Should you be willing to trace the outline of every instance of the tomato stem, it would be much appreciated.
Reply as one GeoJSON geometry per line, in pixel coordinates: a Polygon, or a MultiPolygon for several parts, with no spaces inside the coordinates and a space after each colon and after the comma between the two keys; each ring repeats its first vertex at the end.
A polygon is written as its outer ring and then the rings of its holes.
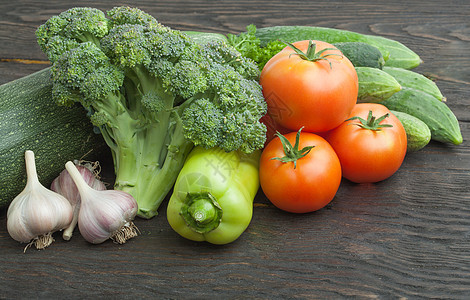
{"type": "Polygon", "coordinates": [[[348,119],[345,121],[358,120],[359,120],[359,123],[352,123],[349,125],[356,125],[362,128],[371,130],[375,131],[379,131],[383,129],[381,128],[388,127],[393,127],[393,125],[389,124],[380,124],[383,120],[387,118],[391,114],[387,113],[377,119],[373,114],[371,110],[370,110],[368,114],[368,116],[367,120],[365,120],[359,116],[355,116],[348,119]]]}
{"type": "Polygon", "coordinates": [[[307,146],[299,150],[299,146],[300,134],[303,127],[301,127],[297,133],[295,143],[293,147],[287,138],[277,131],[276,134],[280,139],[284,150],[285,156],[283,157],[275,157],[270,159],[274,160],[278,160],[284,163],[290,162],[294,162],[294,169],[296,168],[296,164],[297,160],[307,155],[315,146],[307,146]]]}
{"type": "Polygon", "coordinates": [[[307,49],[307,52],[304,52],[291,43],[290,43],[280,40],[284,43],[292,49],[293,49],[295,53],[292,53],[289,57],[292,55],[297,55],[302,59],[309,61],[314,62],[321,60],[325,60],[329,63],[330,69],[332,69],[332,65],[330,60],[326,57],[331,56],[338,56],[343,57],[343,55],[339,54],[330,53],[328,54],[324,54],[324,52],[330,50],[334,50],[339,51],[338,49],[334,48],[325,48],[317,52],[316,51],[316,44],[311,40],[309,41],[309,45],[307,49]]]}

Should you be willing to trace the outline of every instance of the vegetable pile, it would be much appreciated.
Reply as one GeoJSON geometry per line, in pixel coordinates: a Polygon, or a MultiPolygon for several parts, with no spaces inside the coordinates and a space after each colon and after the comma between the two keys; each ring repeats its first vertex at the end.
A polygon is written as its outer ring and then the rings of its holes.
{"type": "MultiPolygon", "coordinates": [[[[53,171],[57,178],[46,189],[39,181],[32,149],[20,149],[25,154],[27,185],[10,204],[7,214],[9,234],[16,240],[41,249],[51,245],[54,231],[64,230],[63,238],[69,241],[77,224],[82,237],[91,243],[101,243],[109,239],[121,244],[140,234],[132,220],[137,216],[147,219],[154,217],[164,199],[168,196],[167,219],[172,229],[184,238],[224,245],[234,241],[245,231],[252,219],[254,200],[260,186],[267,198],[278,208],[293,213],[304,213],[320,210],[333,200],[343,178],[358,183],[371,183],[385,180],[398,171],[407,152],[420,150],[432,140],[458,145],[463,142],[458,122],[435,83],[411,69],[422,63],[419,56],[401,43],[386,38],[322,27],[282,26],[257,29],[254,25],[247,26],[247,31],[236,35],[178,31],[162,25],[153,17],[139,9],[122,6],[105,12],[92,8],[72,8],[48,20],[36,30],[39,45],[51,62],[49,93],[39,99],[70,109],[84,108],[88,119],[110,149],[116,175],[113,189],[107,189],[92,166],[68,157],[62,172],[41,169],[39,175],[49,177],[53,171]],[[29,213],[40,207],[48,212],[39,216],[29,213]]],[[[56,128],[66,125],[57,120],[56,128]]]]}

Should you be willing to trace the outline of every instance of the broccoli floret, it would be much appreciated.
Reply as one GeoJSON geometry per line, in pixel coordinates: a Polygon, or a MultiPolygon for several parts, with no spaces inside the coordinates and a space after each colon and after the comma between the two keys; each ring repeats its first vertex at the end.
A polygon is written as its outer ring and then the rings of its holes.
{"type": "Polygon", "coordinates": [[[76,7],[63,12],[58,15],[50,18],[36,30],[37,41],[42,51],[45,52],[51,62],[54,62],[63,52],[74,48],[80,43],[89,41],[99,45],[99,40],[108,33],[108,20],[103,12],[97,9],[85,7],[76,7]]]}
{"type": "Polygon", "coordinates": [[[136,8],[117,7],[105,13],[93,8],[74,8],[51,18],[37,30],[38,43],[52,62],[53,99],[60,105],[68,105],[78,102],[86,108],[92,122],[100,131],[111,150],[116,175],[115,188],[129,192],[135,197],[139,205],[139,217],[150,218],[156,215],[158,207],[171,189],[188,154],[196,144],[207,148],[220,147],[226,151],[240,151],[250,153],[264,146],[266,127],[258,121],[266,112],[266,106],[258,80],[260,72],[255,62],[242,56],[232,47],[223,42],[199,44],[183,33],[160,24],[155,18],[136,8]]]}

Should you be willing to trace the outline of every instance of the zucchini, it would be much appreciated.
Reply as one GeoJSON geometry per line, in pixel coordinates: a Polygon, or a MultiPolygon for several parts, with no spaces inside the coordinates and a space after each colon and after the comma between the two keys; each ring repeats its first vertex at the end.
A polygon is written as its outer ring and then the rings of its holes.
{"type": "Polygon", "coordinates": [[[0,207],[6,206],[24,189],[26,182],[26,176],[24,154],[26,150],[31,150],[35,153],[38,176],[42,184],[48,187],[52,181],[64,168],[65,163],[69,160],[80,159],[84,156],[88,160],[96,160],[103,157],[109,150],[100,134],[93,133],[93,127],[82,106],[64,107],[58,106],[52,99],[51,95],[52,85],[50,78],[50,67],[40,71],[10,82],[0,86],[0,136],[2,140],[0,147],[0,174],[1,179],[0,194],[0,207]]]}
{"type": "Polygon", "coordinates": [[[395,78],[387,73],[381,70],[376,68],[366,67],[356,67],[356,72],[358,76],[359,89],[358,90],[358,103],[378,103],[388,98],[397,92],[401,90],[401,86],[395,78]]]}
{"type": "Polygon", "coordinates": [[[407,152],[414,152],[419,150],[423,148],[430,142],[431,138],[431,132],[428,126],[424,122],[417,118],[413,116],[406,113],[392,110],[390,111],[396,116],[402,124],[406,132],[407,136],[407,152]]]}
{"type": "Polygon", "coordinates": [[[442,94],[435,82],[421,74],[413,71],[400,68],[390,67],[384,67],[383,70],[394,77],[403,87],[413,88],[430,94],[436,98],[441,101],[446,101],[442,94]]]}
{"type": "Polygon", "coordinates": [[[377,48],[366,43],[360,42],[343,42],[341,43],[334,43],[333,45],[343,53],[343,55],[347,57],[355,67],[370,67],[375,68],[382,69],[385,63],[382,53],[377,48]]]}
{"type": "Polygon", "coordinates": [[[431,132],[431,139],[437,141],[445,143],[452,143],[456,145],[461,144],[463,140],[458,120],[454,114],[446,104],[446,103],[438,100],[429,94],[422,91],[410,88],[402,88],[402,90],[394,94],[389,98],[380,103],[392,110],[403,112],[413,116],[424,122],[429,128],[431,132]]]}
{"type": "Polygon", "coordinates": [[[331,28],[304,26],[276,26],[272,27],[257,28],[256,35],[260,40],[262,48],[270,41],[280,39],[288,42],[292,42],[311,39],[324,41],[332,44],[342,42],[363,42],[378,48],[382,54],[385,60],[385,65],[395,67],[410,69],[417,67],[421,62],[420,57],[413,51],[398,41],[379,36],[369,35],[362,34],[350,31],[331,28]]]}

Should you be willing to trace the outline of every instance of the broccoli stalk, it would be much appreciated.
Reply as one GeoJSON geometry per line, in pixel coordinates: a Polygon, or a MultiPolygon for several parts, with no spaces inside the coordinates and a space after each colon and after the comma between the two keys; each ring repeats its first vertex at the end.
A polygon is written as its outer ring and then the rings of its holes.
{"type": "Polygon", "coordinates": [[[196,144],[206,148],[219,147],[228,152],[239,150],[248,154],[264,146],[266,127],[258,121],[266,112],[266,105],[258,81],[259,69],[253,61],[243,57],[233,48],[220,41],[200,45],[181,32],[162,25],[151,16],[136,8],[117,7],[105,13],[93,8],[73,8],[49,19],[37,29],[38,42],[53,64],[51,70],[53,86],[53,98],[59,105],[73,105],[76,101],[88,110],[91,121],[100,131],[112,154],[116,177],[114,188],[130,192],[139,204],[139,217],[148,218],[155,216],[160,205],[170,191],[187,156],[196,144]]]}

